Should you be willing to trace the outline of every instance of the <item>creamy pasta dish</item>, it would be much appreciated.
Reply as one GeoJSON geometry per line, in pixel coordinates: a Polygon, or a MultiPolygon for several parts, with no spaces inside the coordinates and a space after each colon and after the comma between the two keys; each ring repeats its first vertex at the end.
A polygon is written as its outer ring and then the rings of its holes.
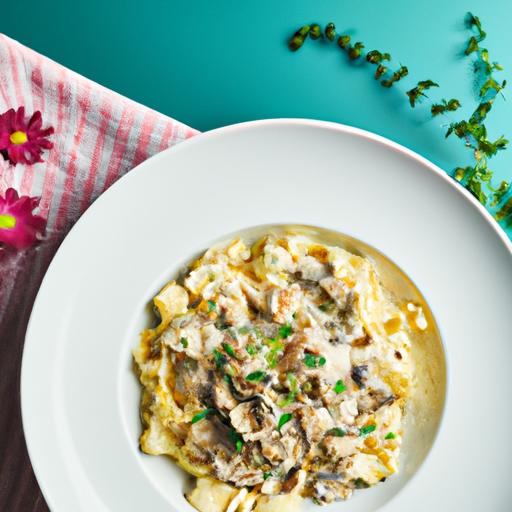
{"type": "Polygon", "coordinates": [[[324,245],[302,235],[270,235],[249,244],[238,238],[211,248],[190,266],[183,278],[169,283],[153,298],[159,325],[142,333],[141,342],[134,354],[143,388],[141,411],[144,429],[139,445],[146,454],[171,456],[184,470],[198,478],[194,489],[185,497],[200,512],[294,512],[307,497],[322,505],[349,498],[355,490],[376,485],[398,471],[406,404],[414,383],[411,356],[411,331],[427,329],[421,305],[397,301],[381,284],[372,261],[337,247],[324,245]]]}

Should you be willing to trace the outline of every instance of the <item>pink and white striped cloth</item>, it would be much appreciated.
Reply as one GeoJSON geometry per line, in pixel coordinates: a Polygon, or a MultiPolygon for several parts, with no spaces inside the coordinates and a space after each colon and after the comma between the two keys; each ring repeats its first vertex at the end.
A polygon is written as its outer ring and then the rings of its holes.
{"type": "Polygon", "coordinates": [[[195,130],[111,91],[36,53],[4,35],[0,34],[0,113],[24,105],[28,115],[39,109],[42,113],[44,127],[53,126],[56,132],[50,137],[55,147],[43,155],[44,162],[29,166],[18,165],[14,167],[0,157],[0,193],[13,186],[21,195],[41,196],[40,214],[48,219],[46,238],[38,246],[23,253],[15,253],[0,250],[0,341],[14,339],[21,344],[34,298],[47,266],[67,231],[94,200],[122,175],[152,155],[196,134],[195,130]]]}

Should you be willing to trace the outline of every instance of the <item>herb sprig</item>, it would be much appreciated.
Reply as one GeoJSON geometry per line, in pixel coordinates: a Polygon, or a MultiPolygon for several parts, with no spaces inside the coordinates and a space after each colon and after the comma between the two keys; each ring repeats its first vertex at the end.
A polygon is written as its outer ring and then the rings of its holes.
{"type": "Polygon", "coordinates": [[[287,374],[287,380],[289,387],[289,392],[286,398],[277,403],[280,408],[284,408],[286,407],[294,402],[298,393],[299,387],[298,381],[294,374],[291,372],[287,374]]]}
{"type": "MultiPolygon", "coordinates": [[[[479,18],[469,13],[467,20],[469,28],[476,34],[469,39],[464,52],[466,56],[475,55],[476,58],[473,63],[474,72],[479,76],[483,77],[483,82],[479,90],[479,102],[469,119],[451,123],[446,133],[446,138],[453,134],[464,142],[465,146],[473,152],[475,162],[473,166],[457,167],[454,172],[454,178],[468,189],[482,204],[487,205],[491,196],[490,206],[495,207],[502,201],[510,188],[510,182],[502,181],[498,187],[494,187],[491,182],[494,172],[488,167],[488,160],[507,147],[509,141],[502,136],[494,141],[488,139],[485,121],[494,103],[497,94],[502,92],[506,85],[506,80],[500,82],[495,79],[494,72],[503,70],[501,65],[496,62],[490,62],[488,49],[481,47],[482,42],[486,37],[486,33],[482,28],[479,18]]],[[[497,220],[504,218],[502,209],[496,215],[497,220]]]]}
{"type": "MultiPolygon", "coordinates": [[[[466,147],[472,151],[475,163],[470,166],[458,167],[453,170],[453,177],[466,188],[484,205],[493,208],[500,207],[495,215],[498,221],[507,220],[512,223],[512,197],[506,199],[511,188],[509,181],[503,181],[497,186],[492,184],[493,171],[488,167],[488,160],[508,147],[508,141],[503,135],[493,141],[487,138],[487,129],[484,121],[492,108],[497,95],[506,87],[506,80],[497,80],[495,73],[504,70],[500,64],[490,60],[488,49],[481,46],[487,35],[478,17],[468,12],[467,23],[472,34],[464,47],[464,54],[475,58],[473,65],[476,76],[483,77],[479,90],[478,104],[469,119],[453,122],[449,126],[445,136],[454,135],[463,141],[466,147]]],[[[350,36],[346,34],[337,35],[335,25],[331,22],[326,25],[324,30],[317,24],[302,26],[289,41],[289,48],[295,52],[302,47],[309,35],[313,39],[322,39],[328,42],[337,41],[337,47],[346,53],[350,61],[358,61],[364,54],[365,43],[359,41],[352,45],[350,36]]],[[[374,49],[365,53],[365,60],[370,65],[376,66],[374,77],[386,88],[390,88],[409,75],[409,69],[403,65],[394,71],[390,69],[391,54],[374,49]]],[[[413,88],[406,91],[410,106],[414,108],[422,99],[427,97],[426,91],[440,85],[432,80],[420,80],[413,88]]],[[[430,112],[432,117],[457,111],[461,106],[460,100],[454,98],[430,104],[430,112]]]]}
{"type": "Polygon", "coordinates": [[[191,422],[192,424],[197,423],[197,422],[202,420],[208,416],[208,415],[216,412],[216,410],[212,408],[208,408],[196,414],[192,417],[191,422]]]}

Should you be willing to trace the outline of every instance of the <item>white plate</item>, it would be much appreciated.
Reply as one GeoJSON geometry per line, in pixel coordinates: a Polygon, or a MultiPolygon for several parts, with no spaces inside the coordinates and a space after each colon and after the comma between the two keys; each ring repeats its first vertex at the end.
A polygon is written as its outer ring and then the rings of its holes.
{"type": "Polygon", "coordinates": [[[408,475],[390,478],[386,483],[358,494],[353,501],[332,506],[332,510],[368,511],[499,511],[510,510],[512,495],[510,476],[512,410],[510,406],[510,369],[512,362],[512,255],[509,241],[479,204],[435,166],[405,148],[370,133],[336,124],[291,120],[248,123],[209,132],[153,157],[125,176],[93,204],[64,241],[47,273],[34,306],[26,340],[22,371],[22,402],[23,422],[31,459],[39,482],[50,507],[57,512],[150,510],[154,512],[192,510],[182,497],[185,475],[164,457],[150,457],[139,452],[138,386],[132,370],[130,351],[137,342],[137,333],[147,320],[142,313],[149,299],[181,264],[219,238],[238,230],[262,224],[291,223],[321,226],[349,234],[377,248],[405,270],[427,298],[440,326],[448,358],[448,393],[444,418],[435,446],[416,475],[400,490],[408,475]]]}

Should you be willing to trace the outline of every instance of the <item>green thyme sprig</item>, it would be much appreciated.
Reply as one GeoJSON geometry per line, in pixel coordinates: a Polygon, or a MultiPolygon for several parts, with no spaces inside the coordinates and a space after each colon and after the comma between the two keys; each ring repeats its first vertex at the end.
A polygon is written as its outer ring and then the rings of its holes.
{"type": "MultiPolygon", "coordinates": [[[[447,137],[453,134],[464,141],[465,145],[473,151],[475,162],[473,166],[459,167],[454,170],[453,177],[469,190],[480,202],[493,208],[506,201],[496,215],[496,220],[512,219],[512,198],[505,200],[511,186],[507,181],[503,181],[496,187],[492,185],[493,172],[488,166],[488,160],[508,147],[508,140],[503,136],[493,141],[488,139],[484,122],[493,105],[496,95],[502,92],[506,85],[506,80],[498,81],[493,74],[504,69],[500,64],[490,59],[488,50],[480,45],[487,36],[478,17],[468,12],[467,21],[468,26],[473,33],[465,45],[463,53],[467,56],[475,56],[474,69],[475,73],[483,74],[484,80],[479,89],[479,103],[469,119],[451,123],[446,133],[447,137]]],[[[306,25],[297,30],[289,42],[289,47],[293,52],[301,48],[309,34],[312,39],[324,39],[330,42],[337,40],[337,46],[346,53],[349,59],[353,61],[361,59],[365,45],[361,41],[351,45],[351,37],[346,34],[337,35],[334,23],[328,23],[323,32],[318,24],[306,25]]],[[[387,64],[391,61],[390,53],[371,50],[365,56],[368,64],[376,66],[374,78],[381,81],[383,87],[390,88],[408,75],[408,67],[401,65],[397,71],[390,71],[387,64]]],[[[429,79],[417,82],[416,86],[406,92],[412,109],[426,96],[425,92],[434,87],[440,87],[437,83],[429,79]]],[[[431,104],[430,110],[432,117],[457,111],[461,106],[459,99],[454,98],[431,104]]]]}
{"type": "MultiPolygon", "coordinates": [[[[468,189],[482,204],[487,205],[491,196],[490,206],[494,208],[500,204],[507,194],[510,188],[508,181],[502,181],[497,188],[492,185],[493,172],[488,165],[488,160],[493,157],[499,152],[507,148],[508,141],[503,135],[493,141],[488,139],[485,121],[493,106],[496,97],[506,87],[506,79],[500,82],[492,75],[496,71],[502,71],[502,66],[496,62],[491,63],[488,50],[481,47],[481,43],[486,37],[486,33],[482,28],[479,18],[469,13],[467,19],[469,28],[475,32],[468,41],[464,53],[468,56],[475,54],[474,69],[475,73],[483,73],[484,81],[479,90],[479,103],[468,120],[462,120],[450,124],[446,133],[446,138],[453,134],[464,142],[465,146],[472,151],[475,161],[475,165],[455,168],[454,178],[468,189]]],[[[497,220],[502,220],[504,213],[500,210],[496,216],[497,220]]]]}
{"type": "MultiPolygon", "coordinates": [[[[322,34],[322,28],[317,24],[305,25],[296,31],[288,43],[289,50],[296,51],[302,47],[308,35],[313,41],[321,38],[331,42],[337,40],[338,47],[345,52],[351,61],[356,61],[362,58],[364,54],[365,43],[359,41],[352,44],[350,35],[344,34],[337,36],[336,28],[334,23],[330,22],[325,27],[322,34]]],[[[366,61],[370,64],[377,66],[374,76],[376,80],[382,79],[381,83],[384,87],[388,88],[408,75],[408,68],[402,65],[395,72],[389,72],[388,67],[383,64],[384,61],[391,61],[391,55],[386,52],[381,52],[378,50],[371,50],[365,54],[366,61]]]]}

